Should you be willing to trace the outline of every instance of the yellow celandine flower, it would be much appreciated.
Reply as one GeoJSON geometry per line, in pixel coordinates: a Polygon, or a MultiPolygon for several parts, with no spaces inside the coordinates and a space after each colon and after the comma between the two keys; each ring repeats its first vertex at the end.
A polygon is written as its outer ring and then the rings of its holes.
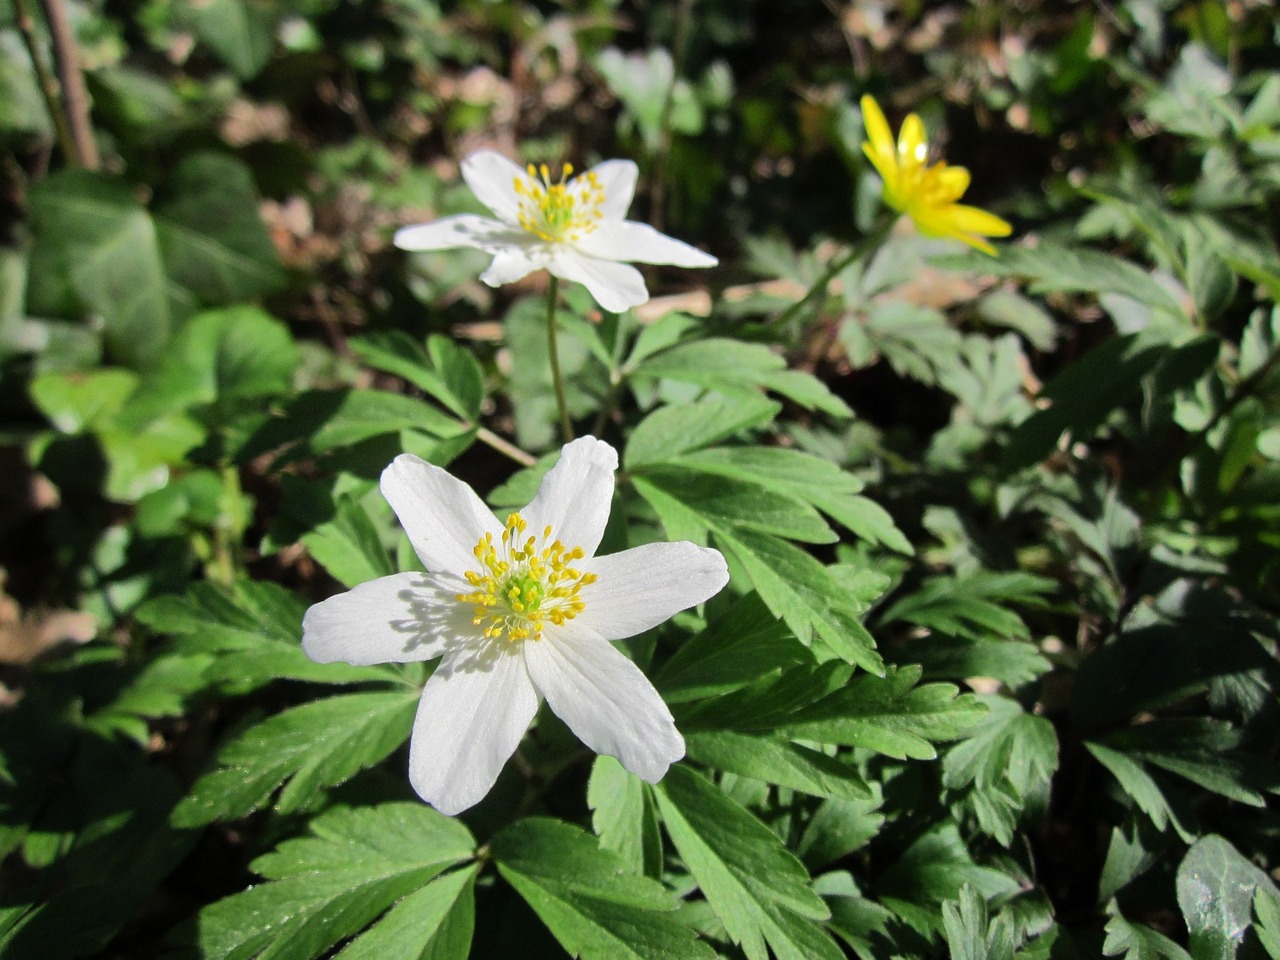
{"type": "Polygon", "coordinates": [[[923,123],[916,113],[909,114],[903,122],[896,143],[883,113],[874,98],[864,94],[861,105],[867,138],[862,149],[883,179],[883,199],[892,208],[908,216],[923,235],[957,239],[990,255],[998,252],[984,237],[1003,237],[1011,234],[1012,226],[999,217],[979,208],[957,203],[971,182],[968,169],[940,161],[928,164],[928,141],[923,123]]]}

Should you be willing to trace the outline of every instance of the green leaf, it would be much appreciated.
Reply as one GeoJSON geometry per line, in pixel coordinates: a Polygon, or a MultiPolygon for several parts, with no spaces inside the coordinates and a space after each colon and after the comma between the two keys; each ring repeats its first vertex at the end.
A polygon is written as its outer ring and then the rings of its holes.
{"type": "Polygon", "coordinates": [[[709,782],[686,767],[673,766],[656,791],[661,816],[672,841],[734,943],[739,944],[750,960],[767,960],[770,950],[780,960],[840,960],[842,952],[814,921],[826,920],[830,912],[811,887],[807,871],[766,826],[709,782]]]}
{"type": "Polygon", "coordinates": [[[1016,603],[1029,606],[1043,606],[1042,594],[1048,593],[1056,587],[1055,581],[1021,572],[1000,573],[981,571],[964,578],[936,577],[925,582],[921,587],[894,603],[881,617],[885,623],[902,620],[944,633],[975,639],[983,639],[993,635],[1000,638],[1027,638],[1030,632],[1022,619],[1005,605],[1016,603]]]}
{"type": "MultiPolygon", "coordinates": [[[[282,288],[286,280],[278,255],[258,211],[258,199],[251,170],[244,162],[222,153],[199,152],[182,159],[164,184],[164,199],[155,209],[157,239],[167,275],[203,306],[217,306],[247,301],[282,288]]],[[[236,0],[212,0],[201,5],[206,16],[236,0]]],[[[272,357],[259,357],[258,366],[271,365],[272,357]]]]}
{"type": "Polygon", "coordinates": [[[305,808],[319,799],[322,788],[339,785],[362,769],[377,764],[408,739],[419,697],[412,688],[385,692],[353,693],[312,701],[284,711],[243,732],[218,752],[215,769],[201,777],[174,811],[173,822],[180,826],[197,826],[219,819],[237,819],[264,805],[277,788],[285,784],[273,808],[282,813],[305,808]]]}
{"type": "Polygon", "coordinates": [[[817,512],[800,499],[774,492],[761,484],[727,475],[712,475],[675,466],[664,465],[643,471],[643,483],[646,490],[656,490],[677,501],[699,518],[708,529],[738,529],[774,534],[796,540],[814,543],[832,543],[838,538],[817,512]]]}
{"type": "Polygon", "coordinates": [[[1106,747],[1099,743],[1085,741],[1085,747],[1117,780],[1127,795],[1131,797],[1140,810],[1147,815],[1158,830],[1164,831],[1171,822],[1179,834],[1189,840],[1192,835],[1180,822],[1176,814],[1170,806],[1160,786],[1145,769],[1143,764],[1116,750],[1106,747]]]}
{"type": "Polygon", "coordinates": [[[950,749],[943,761],[943,782],[946,787],[953,790],[972,785],[980,790],[990,789],[1005,780],[1022,796],[1038,786],[1047,784],[1058,766],[1058,738],[1050,720],[1025,712],[1017,701],[994,696],[980,698],[988,710],[987,716],[970,736],[950,749]]]}
{"type": "Polygon", "coordinates": [[[130,366],[142,367],[160,357],[174,324],[154,221],[125,184],[87,171],[65,170],[43,179],[30,190],[30,201],[34,238],[28,283],[28,308],[31,313],[58,316],[101,315],[108,352],[130,366]]]}
{"type": "Polygon", "coordinates": [[[148,382],[150,389],[163,393],[165,401],[188,406],[199,404],[217,407],[217,419],[233,417],[237,410],[236,403],[288,392],[300,356],[287,327],[257,307],[240,306],[204,312],[190,319],[172,340],[156,373],[148,382]]]}
{"type": "Polygon", "coordinates": [[[592,828],[599,838],[601,847],[618,855],[631,872],[657,878],[662,874],[662,846],[653,799],[643,782],[612,757],[601,755],[595,759],[588,785],[587,802],[592,811],[592,828]]]}
{"type": "Polygon", "coordinates": [[[675,404],[662,407],[650,414],[636,426],[628,440],[624,457],[625,466],[629,471],[644,465],[664,462],[681,454],[712,445],[748,429],[768,422],[780,412],[782,406],[757,394],[733,398],[715,397],[688,404],[675,404]]]}
{"type": "Polygon", "coordinates": [[[1014,640],[969,639],[935,634],[923,637],[910,638],[895,646],[892,651],[895,662],[920,664],[925,679],[963,680],[978,677],[995,678],[1011,688],[1022,686],[1049,672],[1053,665],[1031,643],[1014,640]]]}
{"type": "Polygon", "coordinates": [[[933,759],[937,754],[933,743],[957,739],[973,729],[987,713],[987,708],[971,694],[958,695],[955,685],[941,683],[917,685],[921,672],[918,667],[889,668],[884,677],[863,675],[818,701],[799,710],[784,723],[780,730],[795,739],[860,747],[898,758],[933,759]]]}
{"type": "Polygon", "coordinates": [[[810,410],[820,410],[837,417],[851,416],[849,408],[820,381],[807,373],[786,370],[785,359],[765,345],[724,338],[707,338],[678,344],[647,357],[630,371],[633,377],[676,380],[727,393],[733,396],[749,394],[762,387],[783,395],[810,410]]]}
{"type": "Polygon", "coordinates": [[[969,263],[974,264],[975,271],[1006,277],[1024,277],[1030,280],[1030,291],[1039,294],[1056,292],[1113,293],[1129,297],[1181,319],[1186,316],[1174,295],[1138,266],[1113,255],[1098,251],[1043,242],[1037,247],[1005,246],[999,258],[980,258],[974,255],[938,259],[949,266],[962,267],[969,263]]]}
{"type": "Polygon", "coordinates": [[[269,451],[286,448],[279,456],[278,463],[320,454],[376,437],[408,430],[421,431],[437,437],[456,437],[466,430],[464,425],[421,400],[400,394],[371,389],[307,390],[286,402],[281,416],[269,418],[249,436],[236,452],[237,460],[245,462],[269,451]]]}
{"type": "Polygon", "coordinates": [[[160,596],[138,608],[137,619],[157,632],[178,636],[176,647],[180,652],[218,655],[205,676],[212,682],[221,683],[228,692],[245,692],[275,679],[286,678],[323,683],[352,683],[389,680],[398,675],[390,668],[315,663],[300,649],[301,621],[306,605],[298,597],[276,584],[241,580],[228,590],[206,583],[193,584],[185,594],[160,596]]]}
{"type": "Polygon", "coordinates": [[[849,764],[808,747],[784,741],[726,731],[691,733],[685,738],[689,758],[721,770],[821,797],[834,797],[848,799],[871,797],[870,790],[856,770],[849,764]]]}
{"type": "Polygon", "coordinates": [[[874,796],[869,799],[828,799],[819,806],[809,821],[794,851],[811,869],[829,864],[861,849],[882,830],[887,818],[882,811],[883,800],[879,783],[871,785],[874,796]]]}
{"type": "Polygon", "coordinates": [[[1176,880],[1177,898],[1190,934],[1189,949],[1194,960],[1214,960],[1236,957],[1251,922],[1254,897],[1262,889],[1274,897],[1280,895],[1270,877],[1244,857],[1226,839],[1216,835],[1209,835],[1198,840],[1188,851],[1178,868],[1176,880]]]}
{"type": "Polygon", "coordinates": [[[1277,779],[1274,766],[1261,757],[1251,757],[1237,750],[1242,736],[1226,722],[1203,718],[1165,718],[1117,731],[1101,739],[1103,743],[1128,755],[1183,777],[1204,788],[1245,804],[1257,807],[1266,806],[1262,791],[1276,789],[1277,779]]]}
{"type": "Polygon", "coordinates": [[[753,482],[775,493],[809,504],[831,517],[857,535],[907,554],[913,553],[910,543],[894,524],[889,514],[875,502],[857,495],[863,487],[862,482],[827,460],[786,447],[714,447],[673,458],[670,463],[720,476],[753,482]]]}
{"type": "Polygon", "coordinates": [[[473,865],[443,874],[404,897],[380,919],[352,941],[338,956],[339,960],[467,960],[470,953],[475,917],[474,884],[480,867],[473,865]]]}
{"type": "Polygon", "coordinates": [[[275,17],[269,8],[253,0],[181,0],[175,7],[174,14],[178,24],[192,31],[242,80],[249,80],[256,76],[269,59],[273,50],[275,17]]]}
{"type": "Polygon", "coordinates": [[[620,857],[598,845],[593,836],[570,824],[551,819],[533,818],[516,822],[500,831],[490,843],[500,874],[521,894],[569,953],[584,960],[709,960],[715,955],[706,944],[696,940],[692,929],[682,925],[676,914],[677,901],[660,883],[629,871],[620,857]]]}
{"type": "Polygon", "coordinates": [[[330,520],[317,525],[300,539],[307,548],[312,557],[345,586],[350,587],[397,572],[375,526],[360,502],[349,496],[340,496],[335,503],[335,516],[330,520]]]}
{"type": "Polygon", "coordinates": [[[1113,900],[1108,906],[1107,911],[1110,917],[1106,926],[1106,937],[1102,949],[1104,956],[1122,956],[1127,960],[1193,960],[1192,956],[1176,943],[1153,929],[1126,920],[1120,912],[1117,904],[1113,900]]]}
{"type": "Polygon", "coordinates": [[[779,675],[766,675],[747,686],[722,696],[687,705],[677,705],[676,716],[680,729],[688,733],[698,730],[736,730],[740,732],[771,732],[780,728],[804,708],[818,701],[831,692],[844,688],[854,668],[841,661],[833,660],[817,665],[804,665],[785,670],[779,675]]]}
{"type": "Polygon", "coordinates": [[[684,644],[662,668],[653,681],[667,703],[677,703],[725,693],[743,687],[778,669],[813,661],[811,654],[790,632],[785,623],[775,618],[764,605],[757,593],[753,592],[735,601],[726,613],[709,623],[707,628],[684,644]]]}
{"type": "Polygon", "coordinates": [[[124,369],[101,368],[92,371],[71,373],[55,372],[46,373],[34,379],[29,388],[32,399],[38,408],[53,424],[58,431],[67,434],[76,434],[109,426],[137,387],[140,378],[132,372],[124,369]]]}
{"type": "Polygon", "coordinates": [[[1256,919],[1253,928],[1260,942],[1272,960],[1280,960],[1280,900],[1274,892],[1260,885],[1255,892],[1253,906],[1256,919]]]}
{"type": "Polygon", "coordinates": [[[201,910],[197,942],[204,955],[229,960],[307,960],[330,951],[337,943],[361,930],[400,898],[415,893],[443,870],[472,856],[475,841],[464,825],[419,803],[391,803],[374,807],[331,810],[310,823],[312,836],[283,842],[276,850],[253,861],[252,868],[269,879],[201,910]]]}
{"type": "Polygon", "coordinates": [[[353,351],[371,366],[399,376],[426,392],[460,417],[472,422],[478,418],[484,397],[483,375],[479,365],[471,351],[438,334],[430,336],[425,345],[402,331],[390,331],[350,340],[349,344],[353,351]]]}
{"type": "Polygon", "coordinates": [[[989,921],[985,900],[971,887],[967,885],[960,892],[958,899],[945,901],[942,909],[944,938],[950,951],[951,960],[1013,960],[1019,940],[1003,916],[989,921]]]}
{"type": "Polygon", "coordinates": [[[1019,890],[1018,881],[1000,871],[977,863],[954,822],[943,820],[922,833],[881,876],[876,886],[877,899],[895,912],[917,931],[929,935],[941,929],[941,903],[958,898],[965,885],[969,885],[983,898],[1012,895],[1019,890]]]}

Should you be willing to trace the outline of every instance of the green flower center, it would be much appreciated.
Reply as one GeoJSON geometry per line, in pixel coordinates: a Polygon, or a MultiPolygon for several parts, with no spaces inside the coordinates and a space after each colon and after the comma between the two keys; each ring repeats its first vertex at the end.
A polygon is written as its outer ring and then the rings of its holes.
{"type": "Polygon", "coordinates": [[[540,536],[526,535],[527,523],[518,513],[511,513],[498,543],[489,532],[478,540],[473,552],[480,564],[479,570],[466,571],[465,578],[474,589],[471,593],[456,595],[459,602],[474,604],[473,625],[484,627],[483,636],[515,642],[530,639],[539,640],[547,622],[559,627],[586,609],[580,591],[597,580],[596,574],[582,572],[570,565],[586,555],[581,547],[566,548],[553,534],[552,527],[548,525],[540,536]]]}
{"type": "Polygon", "coordinates": [[[527,231],[548,242],[572,242],[595,230],[603,216],[604,190],[596,174],[590,171],[572,179],[573,167],[567,163],[562,168],[560,181],[552,183],[548,166],[528,164],[528,180],[517,176],[514,181],[514,189],[519,198],[518,222],[527,231]]]}

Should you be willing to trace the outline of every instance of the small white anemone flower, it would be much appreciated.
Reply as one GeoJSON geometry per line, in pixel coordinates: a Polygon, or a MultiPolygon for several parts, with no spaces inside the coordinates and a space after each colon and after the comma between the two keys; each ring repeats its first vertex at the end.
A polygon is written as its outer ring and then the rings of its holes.
{"type": "Polygon", "coordinates": [[[461,163],[462,176],[477,198],[493,212],[497,220],[475,215],[459,215],[398,230],[393,239],[397,247],[415,252],[463,247],[478,248],[493,255],[493,261],[479,279],[493,287],[516,281],[543,267],[556,277],[583,284],[603,308],[616,313],[647,302],[649,298],[642,274],[624,261],[702,268],[717,265],[717,259],[646,225],[623,219],[633,197],[638,172],[635,164],[627,160],[609,160],[575,177],[571,164],[564,164],[557,182],[546,165],[522,168],[494,151],[477,151],[461,163]]]}
{"type": "Polygon", "coordinates": [[[529,506],[500,522],[468,485],[414,455],[402,454],[382,473],[381,487],[428,572],[398,574],[374,580],[310,607],[303,620],[303,649],[315,661],[366,664],[442,659],[424,688],[413,729],[409,762],[410,781],[422,799],[451,816],[481,801],[524,735],[543,697],[588,748],[612,756],[647,782],[658,782],[686,747],[663,700],[640,669],[609,642],[638,634],[715,595],[728,581],[727,563],[718,551],[687,542],[651,543],[606,556],[596,556],[610,511],[618,453],[606,442],[586,436],[566,445],[529,506]]]}

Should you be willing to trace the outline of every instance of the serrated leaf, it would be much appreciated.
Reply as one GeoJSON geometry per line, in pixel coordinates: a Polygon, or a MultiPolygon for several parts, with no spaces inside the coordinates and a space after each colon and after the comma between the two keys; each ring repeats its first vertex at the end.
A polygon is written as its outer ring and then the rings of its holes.
{"type": "Polygon", "coordinates": [[[1274,897],[1280,894],[1270,877],[1244,857],[1223,836],[1209,835],[1196,841],[1178,866],[1176,881],[1177,898],[1190,934],[1189,949],[1194,960],[1213,960],[1236,957],[1251,922],[1254,897],[1258,891],[1264,890],[1274,897]]]}
{"type": "Polygon", "coordinates": [[[801,665],[784,671],[779,675],[767,675],[746,686],[722,696],[687,705],[678,705],[675,712],[680,729],[685,731],[730,729],[742,732],[770,732],[781,727],[804,708],[846,685],[854,669],[843,661],[832,660],[819,665],[801,665]]]}
{"type": "Polygon", "coordinates": [[[470,351],[441,335],[432,335],[424,345],[403,331],[389,331],[348,341],[353,351],[371,366],[399,376],[426,392],[460,417],[473,421],[478,418],[484,397],[483,375],[478,363],[470,351]]]}
{"type": "Polygon", "coordinates": [[[693,931],[679,922],[675,898],[658,882],[629,872],[620,857],[601,847],[591,835],[567,823],[540,817],[518,821],[500,831],[490,843],[500,874],[520,893],[570,954],[583,960],[709,960],[715,955],[707,945],[695,939],[693,931]]]}
{"type": "Polygon", "coordinates": [[[977,639],[990,637],[1023,639],[1030,635],[1021,617],[1005,605],[1015,603],[1030,606],[1043,606],[1042,595],[1051,591],[1056,585],[1052,580],[1020,572],[999,573],[982,571],[963,578],[935,577],[893,604],[881,617],[885,623],[902,620],[947,634],[977,639]]]}
{"type": "Polygon", "coordinates": [[[324,789],[344,782],[361,769],[377,764],[408,739],[418,698],[410,688],[388,692],[354,693],[308,702],[275,715],[240,734],[217,753],[217,768],[201,777],[173,813],[173,823],[182,826],[199,826],[215,819],[237,819],[264,805],[276,789],[286,783],[274,806],[280,813],[306,808],[324,789]]]}
{"type": "Polygon", "coordinates": [[[277,464],[323,453],[376,437],[408,430],[420,431],[436,437],[454,437],[466,432],[465,425],[419,399],[385,391],[354,389],[304,391],[284,404],[281,415],[265,420],[236,451],[236,458],[243,463],[269,451],[286,448],[277,459],[277,464]]]}
{"type": "Polygon", "coordinates": [[[950,749],[943,761],[943,783],[950,790],[972,785],[981,790],[990,788],[1006,779],[1022,796],[1038,785],[1047,783],[1058,767],[1058,739],[1052,723],[1045,718],[1025,712],[1017,701],[995,696],[981,698],[989,713],[970,736],[950,749]]]}
{"type": "Polygon", "coordinates": [[[799,744],[729,731],[690,733],[686,739],[688,756],[692,759],[724,771],[821,797],[835,797],[849,799],[871,797],[870,790],[856,770],[847,763],[799,744]]]}
{"type": "Polygon", "coordinates": [[[475,917],[474,884],[480,867],[473,865],[440,875],[421,888],[410,893],[338,954],[339,960],[466,960],[470,954],[475,917]]]}
{"type": "Polygon", "coordinates": [[[301,649],[301,620],[307,604],[277,584],[257,581],[240,581],[228,590],[206,582],[193,584],[185,594],[160,596],[144,604],[136,613],[138,620],[158,632],[177,636],[176,647],[181,652],[218,654],[206,675],[210,680],[222,683],[229,692],[245,692],[272,680],[284,678],[323,683],[352,683],[393,679],[398,675],[394,669],[383,667],[360,667],[337,663],[323,665],[310,660],[301,649]]]}
{"type": "Polygon", "coordinates": [[[985,900],[971,887],[966,884],[957,899],[945,901],[942,910],[944,938],[950,951],[951,960],[1013,960],[1015,948],[1018,944],[1013,931],[1002,916],[989,921],[985,900]]]}
{"type": "Polygon", "coordinates": [[[310,837],[286,841],[271,853],[254,860],[253,869],[270,879],[204,908],[199,916],[198,943],[204,955],[222,960],[307,960],[325,953],[342,940],[358,932],[401,897],[411,894],[450,866],[472,857],[475,841],[464,825],[418,803],[391,803],[375,807],[332,810],[312,821],[310,837]]]}
{"type": "Polygon", "coordinates": [[[1274,892],[1260,886],[1255,891],[1253,906],[1256,919],[1253,928],[1261,944],[1273,960],[1280,960],[1280,899],[1274,892]]]}
{"type": "Polygon", "coordinates": [[[736,395],[762,387],[772,390],[811,410],[820,410],[839,418],[851,415],[849,408],[822,383],[810,374],[787,370],[785,359],[765,345],[715,337],[679,343],[649,356],[631,369],[631,376],[672,379],[736,395]]]}
{"type": "Polygon", "coordinates": [[[863,487],[862,482],[827,460],[786,447],[719,447],[694,452],[671,460],[675,464],[722,476],[748,479],[771,491],[805,502],[831,517],[859,536],[908,554],[913,552],[909,542],[896,527],[887,511],[869,499],[858,495],[863,487]]]}
{"type": "Polygon", "coordinates": [[[671,768],[656,792],[661,815],[670,838],[734,943],[739,944],[750,960],[767,960],[770,949],[779,960],[840,960],[842,952],[814,922],[828,918],[829,909],[813,891],[805,868],[767,827],[709,782],[683,765],[671,768]]]}
{"type": "Polygon", "coordinates": [[[628,440],[624,457],[625,466],[629,471],[643,465],[665,462],[675,456],[708,446],[769,421],[782,409],[780,405],[761,396],[750,394],[732,399],[720,397],[706,399],[695,403],[664,406],[650,414],[636,426],[628,440]]]}
{"type": "Polygon", "coordinates": [[[1146,770],[1142,764],[1123,753],[1095,742],[1085,741],[1085,747],[1117,779],[1124,791],[1159,830],[1163,831],[1171,822],[1180,835],[1189,840],[1192,835],[1180,822],[1176,814],[1170,806],[1160,786],[1146,770]]]}
{"type": "Polygon", "coordinates": [[[1193,960],[1192,956],[1176,943],[1157,931],[1140,924],[1133,923],[1124,918],[1113,900],[1108,906],[1110,917],[1106,926],[1106,937],[1102,949],[1104,956],[1121,956],[1126,960],[1193,960]]]}
{"type": "Polygon", "coordinates": [[[863,848],[884,826],[887,817],[881,812],[883,801],[879,783],[871,783],[873,795],[870,799],[828,799],[821,804],[810,819],[794,851],[811,869],[829,864],[863,848]]]}
{"type": "Polygon", "coordinates": [[[934,743],[956,739],[974,728],[987,713],[987,708],[971,694],[960,694],[954,685],[938,683],[917,686],[920,676],[919,667],[891,668],[884,677],[865,675],[858,677],[843,688],[800,710],[786,721],[781,730],[796,739],[860,747],[898,758],[931,759],[937,755],[934,743]]]}
{"type": "Polygon", "coordinates": [[[980,677],[987,677],[999,680],[1011,688],[1016,688],[1032,681],[1049,672],[1053,665],[1030,643],[1012,640],[968,639],[934,634],[924,637],[907,639],[893,648],[895,662],[920,664],[925,679],[963,680],[980,677]]]}
{"type": "Polygon", "coordinates": [[[588,784],[587,802],[592,811],[592,827],[603,848],[617,854],[633,873],[657,878],[661,876],[662,846],[653,801],[643,782],[624,768],[613,756],[601,755],[596,758],[588,784]]]}
{"type": "Polygon", "coordinates": [[[744,686],[778,669],[813,661],[811,654],[790,632],[785,623],[771,615],[756,592],[752,592],[735,601],[726,613],[709,623],[707,628],[684,644],[662,668],[653,681],[669,704],[726,693],[744,686]]]}
{"type": "Polygon", "coordinates": [[[375,526],[360,503],[352,497],[345,496],[337,498],[334,518],[316,526],[299,540],[314,558],[336,579],[348,587],[393,574],[396,570],[375,526]]]}

